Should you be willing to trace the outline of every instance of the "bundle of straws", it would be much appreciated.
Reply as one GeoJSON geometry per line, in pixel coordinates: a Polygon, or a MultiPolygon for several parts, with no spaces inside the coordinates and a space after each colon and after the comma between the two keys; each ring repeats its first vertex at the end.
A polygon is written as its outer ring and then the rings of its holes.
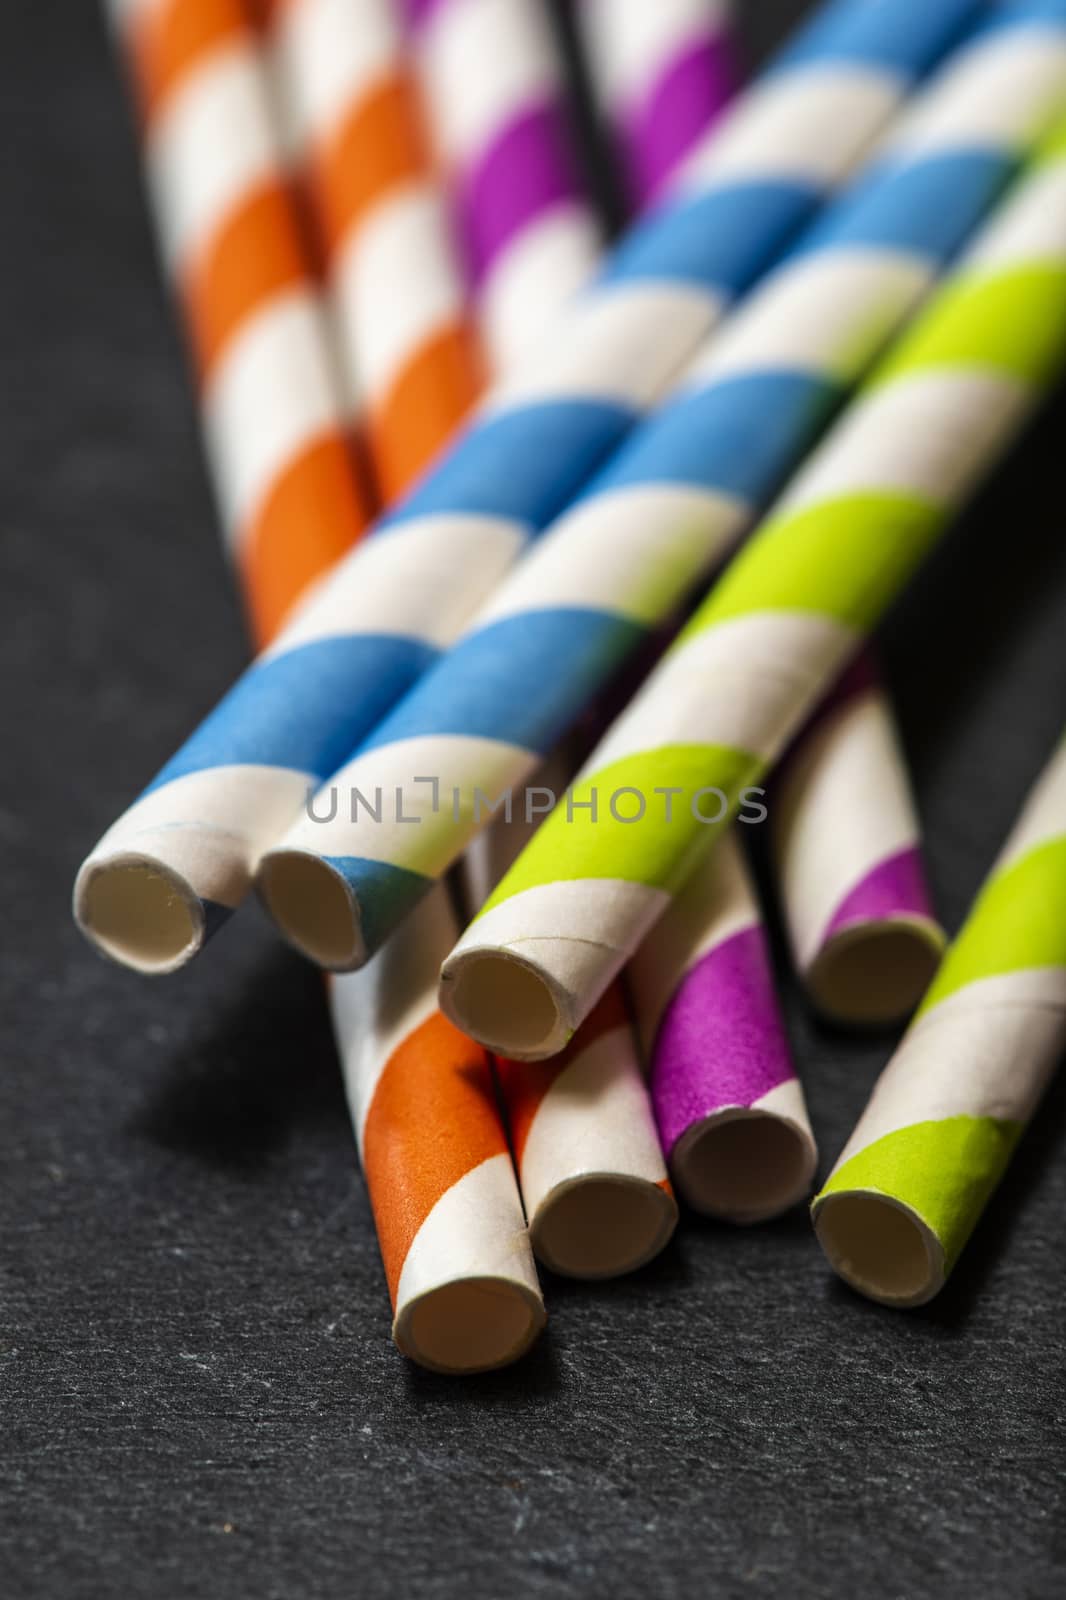
{"type": "Polygon", "coordinates": [[[254,888],[283,936],[323,969],[360,1157],[373,1208],[401,1351],[440,1372],[484,1370],[519,1358],[546,1320],[536,1264],[585,1279],[630,1272],[666,1246],[678,1205],[743,1224],[772,1217],[810,1196],[819,1155],[784,1030],[745,844],[765,822],[792,956],[815,1009],[853,1027],[913,1019],[812,1210],[831,1267],[860,1292],[895,1307],[925,1303],[946,1281],[1066,1046],[1066,745],[1053,754],[960,934],[948,946],[927,891],[914,801],[870,635],[1066,366],[1066,0],[827,0],[743,93],[724,0],[572,0],[585,71],[633,218],[609,253],[582,183],[566,76],[543,0],[110,0],[136,96],[160,245],[189,336],[222,523],[259,652],[240,680],[89,854],[75,882],[75,918],[98,950],[140,973],[170,973],[194,958],[254,888]]]}

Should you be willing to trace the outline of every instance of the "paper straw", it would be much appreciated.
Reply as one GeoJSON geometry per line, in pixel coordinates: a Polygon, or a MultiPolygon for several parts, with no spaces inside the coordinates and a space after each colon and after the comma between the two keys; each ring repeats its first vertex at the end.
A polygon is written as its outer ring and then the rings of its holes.
{"type": "Polygon", "coordinates": [[[536,1060],[560,1050],[655,924],[725,823],[945,532],[954,513],[1009,446],[1066,358],[1066,129],[1059,129],[1057,142],[984,232],[958,274],[879,369],[871,385],[813,456],[773,515],[733,564],[589,761],[571,799],[548,819],[462,939],[443,969],[442,1008],[461,1028],[493,1049],[536,1060]]]}
{"type": "Polygon", "coordinates": [[[562,1275],[591,1280],[612,1278],[635,1271],[661,1253],[674,1233],[678,1215],[636,1050],[631,1023],[620,987],[612,985],[577,1036],[557,1058],[534,1064],[504,1059],[498,1061],[498,1079],[507,1110],[512,1142],[536,1256],[545,1266],[562,1275]]]}
{"type": "MultiPolygon", "coordinates": [[[[666,1169],[631,1020],[620,984],[612,986],[584,1027],[560,1056],[535,1066],[500,1058],[495,1062],[534,1251],[544,1265],[565,1276],[603,1280],[634,1271],[660,1253],[673,1234],[678,1215],[666,1169]]],[[[572,765],[561,750],[535,775],[535,782],[516,798],[509,819],[502,818],[476,841],[462,864],[462,877],[467,905],[477,908],[533,833],[554,795],[563,793],[572,765]]]]}
{"type": "MultiPolygon", "coordinates": [[[[334,1030],[394,1312],[393,1338],[405,1356],[433,1370],[462,1374],[505,1365],[522,1356],[544,1324],[544,1312],[511,1158],[486,1055],[439,1016],[435,998],[436,967],[457,931],[445,897],[440,893],[361,978],[341,981],[330,990],[334,1030]]],[[[400,39],[388,6],[374,0],[283,0],[269,9],[289,113],[311,175],[310,195],[320,224],[335,290],[336,322],[348,371],[362,382],[367,442],[381,495],[395,499],[441,449],[475,398],[481,371],[463,309],[463,284],[423,143],[413,91],[400,56],[400,39]]]]}
{"type": "Polygon", "coordinates": [[[721,113],[735,89],[738,75],[730,35],[733,6],[727,0],[594,0],[579,0],[578,14],[596,96],[619,151],[626,195],[633,210],[642,211],[653,205],[678,174],[708,128],[721,113]]]}
{"type": "Polygon", "coordinates": [[[932,911],[921,852],[919,825],[892,708],[871,658],[864,652],[800,737],[774,781],[773,834],[784,911],[794,960],[817,1008],[830,1019],[851,1024],[885,1024],[910,1014],[932,980],[943,953],[946,938],[932,911]]]}
{"type": "Polygon", "coordinates": [[[139,102],[147,176],[162,256],[177,292],[201,387],[201,417],[229,555],[235,565],[253,629],[260,643],[272,635],[297,598],[353,544],[369,520],[369,506],[345,432],[342,401],[331,369],[319,299],[272,120],[262,52],[240,0],[112,0],[109,7],[139,102]]]}
{"type": "MultiPolygon", "coordinates": [[[[765,931],[739,848],[731,837],[697,872],[628,969],[626,978],[650,1079],[656,1119],[674,1183],[691,1209],[741,1224],[760,1221],[792,1207],[809,1192],[818,1156],[803,1094],[795,1074],[775,994],[765,931]]],[[[646,211],[676,176],[708,126],[719,116],[737,86],[737,68],[731,39],[732,7],[727,0],[665,0],[651,7],[640,0],[583,0],[579,13],[594,90],[617,145],[630,207],[646,211]]],[[[545,1064],[512,1064],[535,1082],[545,1064]]],[[[598,1013],[575,1037],[581,1040],[598,1013]]]]}
{"type": "Polygon", "coordinates": [[[1034,23],[1031,3],[1020,22],[974,45],[917,109],[899,141],[862,184],[833,210],[713,342],[672,401],[628,442],[494,595],[463,638],[332,779],[316,802],[314,821],[303,817],[262,863],[266,903],[285,936],[316,961],[340,969],[356,966],[457,856],[490,815],[490,800],[522,784],[629,654],[669,617],[767,503],[894,329],[911,313],[942,265],[1017,168],[1034,125],[1066,88],[1066,4],[1057,27],[1034,23]],[[404,822],[393,803],[383,817],[351,806],[350,798],[379,795],[402,798],[404,822]]]}
{"type": "Polygon", "coordinates": [[[479,319],[494,370],[507,373],[538,348],[539,342],[554,326],[560,310],[591,277],[599,257],[599,229],[581,189],[572,152],[563,69],[542,0],[400,0],[415,45],[433,138],[454,194],[456,218],[479,319]]]}
{"type": "MultiPolygon", "coordinates": [[[[435,996],[436,967],[456,928],[443,893],[412,926],[401,931],[369,971],[330,990],[335,1034],[393,1306],[395,1343],[406,1356],[434,1370],[463,1374],[518,1360],[544,1325],[544,1313],[513,1167],[486,1056],[439,1015],[435,996]]],[[[441,449],[474,399],[481,369],[464,315],[461,276],[423,145],[417,105],[400,56],[400,38],[388,6],[374,0],[286,0],[273,7],[274,35],[288,102],[312,175],[311,192],[327,247],[344,356],[365,390],[367,441],[382,496],[396,499],[441,449]]]]}
{"type": "MultiPolygon", "coordinates": [[[[649,1075],[655,1118],[674,1184],[691,1209],[706,1215],[747,1225],[787,1211],[809,1193],[817,1163],[817,1148],[780,1014],[760,910],[736,839],[729,836],[696,872],[627,969],[628,989],[649,1075]]],[[[732,9],[727,0],[666,0],[652,7],[639,0],[585,0],[579,11],[595,89],[619,146],[628,197],[634,210],[647,210],[679,171],[702,135],[721,113],[734,90],[737,74],[729,32],[732,9]]],[[[565,1051],[548,1063],[507,1063],[514,1083],[536,1095],[544,1072],[575,1050],[619,990],[616,982],[565,1051]]]]}
{"type": "Polygon", "coordinates": [[[834,1270],[854,1288],[875,1300],[900,1308],[925,1304],[941,1290],[1002,1176],[1066,1047],[1066,747],[1060,746],[1032,795],[903,1042],[875,1086],[871,1099],[812,1210],[817,1236],[834,1270]]]}
{"type": "Polygon", "coordinates": [[[332,1012],[350,1106],[394,1310],[393,1337],[403,1353],[426,1368],[453,1373],[490,1369],[518,1359],[535,1339],[546,1320],[516,1181],[486,1056],[438,1013],[435,994],[437,967],[455,935],[455,922],[444,890],[439,888],[420,910],[417,928],[404,929],[365,970],[330,985],[332,1012]]]}
{"type": "MultiPolygon", "coordinates": [[[[796,1075],[775,992],[769,949],[753,887],[734,829],[699,865],[628,967],[628,985],[650,1075],[653,1106],[671,1175],[683,1199],[698,1212],[738,1223],[756,1223],[782,1213],[809,1194],[817,1163],[817,1151],[802,1088],[796,1075]]],[[[526,1071],[543,1070],[534,1062],[526,1071]]]]}
{"type": "MultiPolygon", "coordinates": [[[[82,930],[102,951],[144,973],[168,972],[186,963],[246,895],[257,861],[304,809],[306,793],[336,770],[472,615],[534,533],[562,509],[663,389],[738,293],[761,273],[894,113],[915,78],[979,10],[975,0],[948,0],[932,9],[920,0],[833,0],[710,138],[684,192],[636,229],[548,340],[537,364],[498,390],[442,461],[308,600],[270,651],[260,658],[89,856],[75,885],[75,913],[82,930]]],[[[303,873],[272,874],[270,903],[285,919],[306,892],[303,873]]],[[[310,891],[325,920],[348,921],[349,902],[316,880],[310,891]]],[[[343,934],[317,941],[322,964],[340,967],[358,960],[343,934]]],[[[423,772],[421,751],[409,744],[404,766],[423,772]]],[[[385,932],[366,925],[367,947],[379,945],[385,932]]],[[[384,871],[393,889],[407,881],[384,871]]]]}
{"type": "Polygon", "coordinates": [[[390,0],[259,0],[266,6],[284,95],[298,146],[305,155],[314,210],[323,237],[337,312],[336,323],[346,367],[357,381],[365,407],[365,428],[382,499],[391,504],[439,454],[479,395],[483,377],[481,357],[465,312],[463,276],[423,130],[416,89],[403,58],[403,38],[390,0]]]}

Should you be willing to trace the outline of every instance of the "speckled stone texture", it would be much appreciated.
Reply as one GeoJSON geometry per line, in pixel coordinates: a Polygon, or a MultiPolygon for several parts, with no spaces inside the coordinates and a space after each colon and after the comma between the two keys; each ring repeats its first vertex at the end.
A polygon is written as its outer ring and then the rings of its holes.
{"type": "MultiPolygon", "coordinates": [[[[1041,1597],[1066,1593],[1066,1092],[1054,1091],[950,1288],[931,1310],[902,1316],[862,1303],[830,1278],[802,1215],[750,1233],[688,1222],[663,1260],[634,1279],[604,1289],[549,1282],[550,1334],[522,1368],[474,1382],[434,1379],[407,1367],[388,1342],[388,1304],[315,974],[278,948],[253,912],[232,924],[200,964],[174,979],[143,981],[101,962],[74,934],[66,903],[78,858],[240,668],[246,645],[223,570],[180,345],[153,257],[127,110],[97,8],[83,0],[19,0],[5,8],[0,95],[4,244],[0,259],[0,681],[3,685],[0,821],[4,923],[0,1041],[0,1592],[14,1600],[265,1600],[586,1596],[1041,1597]]],[[[1066,582],[1060,401],[894,617],[885,642],[930,843],[933,889],[954,928],[1066,714],[1066,582]]],[[[821,1032],[793,1000],[789,1017],[826,1163],[837,1153],[893,1041],[821,1032]]],[[[777,0],[743,0],[752,54],[800,7],[777,0]]]]}

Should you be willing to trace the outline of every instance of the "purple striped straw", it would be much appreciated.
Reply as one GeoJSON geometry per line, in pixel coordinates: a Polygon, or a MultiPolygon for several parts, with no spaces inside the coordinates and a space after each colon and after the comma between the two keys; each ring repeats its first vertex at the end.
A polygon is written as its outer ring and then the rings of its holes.
{"type": "Polygon", "coordinates": [[[875,661],[864,651],[798,736],[775,774],[771,809],[778,879],[794,962],[817,1008],[834,1020],[856,1024],[884,1024],[900,1020],[912,1011],[933,978],[945,946],[945,935],[933,913],[922,855],[920,829],[894,715],[875,661]]]}
{"type": "Polygon", "coordinates": [[[730,7],[725,0],[581,0],[581,19],[591,74],[603,116],[613,133],[623,172],[627,198],[634,213],[646,210],[664,193],[708,128],[725,107],[737,84],[738,73],[730,32],[730,7]]]}
{"type": "Polygon", "coordinates": [[[570,142],[563,69],[541,0],[401,0],[425,91],[432,136],[452,191],[457,226],[485,342],[496,371],[511,370],[551,326],[564,304],[590,278],[599,257],[599,230],[581,188],[570,142]]]}
{"type": "Polygon", "coordinates": [[[629,967],[628,978],[637,1026],[650,1068],[650,1089],[660,1137],[676,1189],[693,1209],[737,1223],[754,1223],[775,1215],[804,1199],[813,1180],[817,1154],[802,1090],[795,1072],[777,1002],[768,947],[755,897],[735,831],[725,836],[676,897],[629,967]]]}
{"type": "MultiPolygon", "coordinates": [[[[692,1209],[738,1223],[753,1223],[776,1215],[807,1196],[818,1156],[778,1005],[766,936],[738,843],[730,836],[676,900],[629,968],[629,987],[650,1076],[650,1088],[659,1134],[676,1189],[692,1209]]],[[[601,108],[615,135],[632,210],[646,210],[671,182],[710,124],[724,108],[737,82],[724,5],[707,0],[584,0],[582,13],[590,67],[601,108]]]]}

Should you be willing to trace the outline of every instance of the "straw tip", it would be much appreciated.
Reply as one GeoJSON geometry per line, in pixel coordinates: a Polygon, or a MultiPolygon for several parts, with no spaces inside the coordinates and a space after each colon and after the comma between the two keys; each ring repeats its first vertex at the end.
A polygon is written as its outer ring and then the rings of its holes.
{"type": "Polygon", "coordinates": [[[256,888],[261,904],[285,941],[322,969],[340,973],[361,969],[368,958],[358,898],[344,876],[329,860],[303,849],[283,847],[265,853],[257,869],[256,888]]]}
{"type": "Polygon", "coordinates": [[[566,997],[552,979],[532,962],[511,950],[459,947],[445,961],[441,970],[439,1000],[442,1011],[460,1030],[490,1050],[514,1060],[539,1061],[558,1054],[567,1045],[575,1030],[568,1022],[566,997]]]}
{"type": "Polygon", "coordinates": [[[73,916],[80,931],[98,952],[116,963],[146,976],[159,976],[177,972],[196,956],[208,936],[209,909],[182,875],[155,858],[132,850],[85,862],[77,875],[73,895],[73,916]]]}
{"type": "Polygon", "coordinates": [[[543,1298],[532,1284],[506,1277],[486,1276],[448,1282],[421,1293],[399,1308],[393,1326],[393,1340],[402,1354],[423,1368],[446,1375],[473,1375],[511,1365],[526,1354],[547,1324],[543,1298]]]}
{"type": "Polygon", "coordinates": [[[915,1209],[902,1200],[875,1189],[850,1189],[821,1193],[812,1204],[812,1220],[818,1241],[833,1271],[855,1291],[876,1302],[898,1309],[917,1308],[929,1302],[941,1290],[948,1274],[942,1242],[915,1209]]]}
{"type": "Polygon", "coordinates": [[[920,913],[900,913],[850,924],[829,936],[805,974],[808,990],[818,1012],[829,1021],[859,1027],[887,1026],[903,1021],[914,1011],[936,974],[946,947],[946,933],[934,919],[920,913]]]}
{"type": "Polygon", "coordinates": [[[671,1173],[685,1202],[699,1214],[739,1225],[752,1225],[778,1217],[808,1198],[813,1182],[819,1156],[811,1128],[776,1111],[747,1107],[727,1107],[714,1112],[687,1129],[671,1152],[671,1173]]]}
{"type": "Polygon", "coordinates": [[[665,1248],[674,1232],[680,1215],[671,1188],[650,1179],[626,1174],[602,1172],[577,1175],[556,1186],[541,1202],[530,1222],[530,1235],[536,1257],[548,1269],[560,1275],[583,1280],[605,1280],[635,1272],[657,1256],[665,1248]]]}

